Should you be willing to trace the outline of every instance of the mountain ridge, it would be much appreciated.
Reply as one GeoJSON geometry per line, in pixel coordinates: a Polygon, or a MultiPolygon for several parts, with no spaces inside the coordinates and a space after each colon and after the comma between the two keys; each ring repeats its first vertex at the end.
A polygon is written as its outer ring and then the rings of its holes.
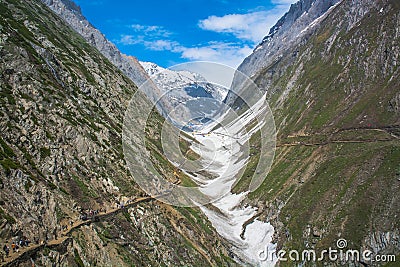
{"type": "MultiPolygon", "coordinates": [[[[157,201],[145,202],[132,206],[127,205],[131,199],[140,199],[144,194],[128,171],[124,159],[122,144],[122,128],[125,109],[137,89],[136,85],[94,47],[87,42],[41,1],[0,0],[0,95],[1,132],[0,145],[0,242],[11,247],[11,243],[28,239],[31,243],[38,244],[49,242],[49,246],[40,245],[26,254],[10,251],[17,259],[10,265],[29,266],[33,264],[44,266],[74,266],[93,265],[106,266],[179,265],[183,262],[193,265],[208,265],[235,264],[229,256],[225,244],[199,210],[193,208],[177,209],[157,201]],[[55,246],[53,240],[59,239],[65,228],[85,220],[85,216],[93,219],[90,225],[80,227],[68,233],[67,241],[55,246]],[[111,211],[118,205],[129,206],[113,216],[100,216],[97,222],[93,214],[101,210],[111,211]],[[205,254],[203,247],[211,248],[205,254]]],[[[158,152],[159,142],[156,134],[149,136],[148,147],[142,150],[168,179],[183,179],[183,175],[173,176],[173,166],[158,152]]],[[[148,122],[152,131],[159,128],[164,119],[156,112],[148,122]]]]}
{"type": "MultiPolygon", "coordinates": [[[[257,204],[262,213],[261,217],[271,222],[277,231],[275,238],[279,248],[300,250],[310,248],[320,251],[329,247],[334,247],[337,239],[342,238],[347,240],[349,248],[365,250],[370,249],[375,254],[399,254],[400,248],[395,240],[400,240],[398,223],[400,199],[396,192],[399,188],[400,168],[398,161],[400,149],[399,134],[400,130],[400,85],[399,62],[400,52],[398,31],[400,24],[398,1],[386,1],[363,0],[359,1],[339,1],[325,12],[326,16],[315,15],[312,21],[317,21],[313,27],[302,25],[289,35],[277,34],[266,38],[261,48],[248,57],[239,69],[250,75],[259,88],[264,91],[275,118],[278,142],[275,160],[269,174],[261,187],[249,195],[252,204],[257,204]],[[271,40],[277,45],[285,41],[289,44],[269,52],[266,47],[271,40]],[[284,40],[288,35],[293,38],[284,40]],[[297,36],[304,29],[303,35],[297,36]]],[[[247,184],[244,178],[234,188],[233,192],[242,192],[247,184]]],[[[250,173],[255,164],[246,167],[250,173]]],[[[280,263],[290,267],[292,263],[280,263]]]]}
{"type": "Polygon", "coordinates": [[[250,77],[254,75],[255,73],[254,69],[259,69],[267,66],[278,55],[281,50],[284,50],[298,42],[296,39],[300,39],[301,36],[310,24],[318,18],[325,14],[330,8],[343,1],[344,0],[331,0],[327,1],[311,0],[301,0],[291,5],[289,10],[270,30],[269,34],[263,38],[259,45],[256,46],[251,56],[249,56],[239,65],[238,70],[242,72],[250,77]],[[268,62],[261,62],[262,59],[269,58],[268,62]],[[285,39],[290,40],[290,44],[284,42],[285,39]]]}
{"type": "Polygon", "coordinates": [[[111,42],[85,18],[81,11],[80,7],[70,0],[42,0],[42,2],[48,6],[57,14],[62,18],[76,31],[86,39],[89,43],[95,47],[136,84],[140,87],[144,83],[149,79],[146,72],[135,57],[126,55],[120,52],[118,48],[111,42]]]}
{"type": "MultiPolygon", "coordinates": [[[[400,75],[398,66],[400,61],[400,5],[397,0],[323,1],[302,0],[271,31],[271,36],[244,62],[242,68],[265,93],[274,115],[277,128],[277,144],[275,161],[263,184],[236,207],[256,207],[254,215],[239,228],[242,240],[254,222],[271,222],[275,233],[273,241],[279,249],[292,250],[336,248],[338,238],[347,240],[349,249],[370,250],[375,254],[399,254],[400,168],[398,160],[400,156],[400,75]],[[268,52],[266,48],[271,39],[276,50],[268,52]],[[299,21],[304,11],[313,9],[309,16],[299,21]]],[[[108,60],[39,1],[0,0],[0,73],[2,132],[0,143],[0,237],[2,242],[24,238],[44,240],[57,238],[58,229],[91,209],[113,209],[116,204],[123,205],[131,198],[141,199],[143,193],[137,186],[126,168],[121,146],[121,132],[125,108],[137,89],[136,85],[108,60]]],[[[32,260],[39,265],[101,265],[141,266],[149,265],[235,266],[233,252],[198,209],[173,207],[155,201],[128,208],[115,215],[70,232],[68,241],[57,247],[46,246],[17,261],[20,266],[30,266],[32,260]]],[[[160,135],[163,118],[156,111],[149,118],[146,130],[147,138],[143,156],[148,157],[168,181],[188,183],[187,177],[163,157],[160,135]]],[[[260,149],[260,137],[256,134],[250,140],[250,154],[242,178],[233,188],[234,193],[248,192],[248,179],[255,170],[260,149]]],[[[183,155],[190,151],[190,137],[179,145],[183,155]]],[[[69,0],[62,4],[73,13],[81,12],[76,6],[68,6],[69,0]]],[[[292,266],[298,262],[282,262],[279,266],[292,266]]],[[[304,266],[314,266],[320,263],[305,262],[304,266]]],[[[335,267],[343,262],[326,262],[335,267]]],[[[47,0],[55,7],[55,1],[47,0]]]]}

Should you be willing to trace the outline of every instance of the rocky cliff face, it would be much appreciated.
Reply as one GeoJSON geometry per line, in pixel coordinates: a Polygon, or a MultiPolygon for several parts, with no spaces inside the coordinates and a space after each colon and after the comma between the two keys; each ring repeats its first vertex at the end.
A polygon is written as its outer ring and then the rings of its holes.
{"type": "MultiPolygon", "coordinates": [[[[123,116],[129,101],[138,87],[97,50],[69,27],[40,1],[0,0],[0,7],[0,113],[1,117],[0,162],[0,242],[8,244],[23,237],[41,242],[48,239],[50,246],[39,246],[20,255],[13,253],[7,260],[9,266],[32,266],[31,261],[40,266],[125,266],[164,265],[169,266],[186,265],[223,265],[230,264],[228,253],[218,235],[197,209],[175,209],[154,201],[140,203],[94,222],[74,228],[65,239],[60,239],[62,226],[69,225],[70,220],[77,224],[81,210],[115,208],[116,204],[144,194],[136,185],[125,165],[122,149],[121,135],[123,116]]],[[[172,168],[162,156],[154,161],[165,174],[172,168]]],[[[155,130],[163,121],[159,115],[152,123],[155,130]]],[[[148,151],[155,153],[156,147],[151,145],[148,151]]],[[[71,4],[72,10],[78,11],[77,7],[71,4]]]]}
{"type": "Polygon", "coordinates": [[[90,24],[90,22],[83,16],[79,7],[73,1],[67,0],[41,0],[48,6],[58,15],[63,19],[77,32],[84,37],[86,41],[95,47],[108,59],[116,66],[136,84],[139,86],[146,81],[148,77],[136,58],[127,56],[121,53],[115,45],[105,38],[105,37],[100,31],[90,24]]]}
{"type": "MultiPolygon", "coordinates": [[[[335,246],[337,238],[347,238],[349,248],[360,249],[370,249],[377,254],[399,254],[399,188],[400,166],[398,160],[400,156],[400,111],[399,107],[400,87],[399,59],[400,55],[400,3],[392,0],[330,1],[300,1],[292,6],[290,10],[277,24],[254,52],[243,63],[239,69],[253,78],[259,87],[265,91],[275,117],[278,143],[274,164],[263,185],[249,196],[264,212],[262,218],[272,221],[278,232],[276,239],[278,246],[288,250],[309,248],[322,249],[335,246]]],[[[239,192],[247,182],[244,178],[236,187],[239,192]]]]}
{"type": "Polygon", "coordinates": [[[111,42],[83,16],[79,7],[72,0],[41,0],[78,33],[90,44],[93,46],[137,85],[154,103],[158,102],[157,106],[160,113],[167,117],[167,113],[172,110],[174,106],[179,105],[179,101],[176,99],[167,99],[162,97],[164,93],[164,89],[150,80],[149,76],[143,67],[135,57],[126,55],[120,52],[118,48],[111,42]]]}
{"type": "Polygon", "coordinates": [[[237,69],[250,77],[254,75],[259,70],[267,66],[282,55],[283,52],[296,45],[303,40],[304,35],[313,31],[313,27],[318,25],[318,24],[324,17],[328,15],[331,10],[337,3],[341,2],[341,0],[328,0],[324,1],[314,0],[301,0],[296,3],[291,5],[290,10],[271,28],[269,33],[255,49],[251,55],[245,59],[243,63],[237,69]]]}
{"type": "MultiPolygon", "coordinates": [[[[287,52],[306,40],[315,30],[323,19],[327,17],[329,14],[341,0],[331,0],[327,1],[311,0],[301,0],[291,6],[289,10],[270,30],[268,35],[264,37],[258,46],[254,49],[253,53],[244,60],[240,65],[237,70],[249,77],[253,77],[257,75],[260,70],[274,64],[287,52]]],[[[241,79],[242,75],[239,74],[234,77],[231,88],[235,92],[241,88],[241,79]]],[[[227,96],[225,100],[227,104],[232,105],[235,100],[235,96],[231,91],[227,96]]]]}

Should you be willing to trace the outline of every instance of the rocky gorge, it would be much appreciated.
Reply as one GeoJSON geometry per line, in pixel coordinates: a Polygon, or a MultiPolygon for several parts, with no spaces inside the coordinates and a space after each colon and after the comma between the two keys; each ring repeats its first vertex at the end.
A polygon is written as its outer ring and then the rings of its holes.
{"type": "MultiPolygon", "coordinates": [[[[346,239],[348,249],[370,250],[376,255],[390,254],[399,256],[400,246],[399,228],[400,146],[400,83],[399,70],[400,4],[395,0],[300,0],[272,27],[269,33],[239,67],[230,89],[241,88],[243,74],[250,77],[262,92],[272,111],[276,128],[276,150],[271,170],[257,189],[250,190],[251,180],[262,157],[262,139],[253,120],[246,121],[240,130],[233,124],[235,136],[249,144],[249,157],[239,157],[240,153],[225,158],[225,143],[233,145],[233,151],[240,151],[237,139],[222,137],[219,128],[206,128],[208,133],[179,140],[184,154],[202,155],[195,145],[202,144],[218,156],[221,162],[232,161],[234,170],[242,174],[229,190],[229,194],[212,205],[188,208],[170,206],[151,197],[122,209],[121,207],[146,195],[138,186],[127,168],[122,145],[123,116],[132,96],[149,77],[145,70],[134,57],[124,55],[84,18],[79,7],[70,0],[0,0],[0,79],[1,83],[0,196],[0,240],[3,244],[24,238],[40,244],[29,252],[4,262],[11,266],[84,266],[274,266],[340,266],[382,266],[387,263],[357,261],[349,262],[260,261],[256,254],[265,246],[273,250],[322,250],[337,246],[337,240],[346,239]],[[112,213],[76,227],[67,226],[78,223],[83,212],[103,209],[112,213]],[[205,146],[210,140],[216,143],[214,150],[205,146]],[[63,226],[71,229],[61,240],[63,226]],[[242,135],[244,129],[250,131],[252,136],[242,135]]],[[[193,184],[199,174],[187,174],[164,156],[160,136],[165,114],[159,108],[148,121],[146,150],[143,155],[151,160],[165,178],[176,183],[193,184]]],[[[247,107],[230,91],[223,102],[245,117],[247,107]]],[[[159,88],[165,80],[157,80],[144,92],[153,100],[164,94],[159,88]]],[[[159,71],[159,66],[144,63],[148,72],[159,71]]],[[[206,171],[219,174],[220,167],[216,164],[206,171]]],[[[217,90],[212,93],[220,100],[226,95],[217,90]]],[[[174,78],[180,72],[168,74],[174,78]]]]}

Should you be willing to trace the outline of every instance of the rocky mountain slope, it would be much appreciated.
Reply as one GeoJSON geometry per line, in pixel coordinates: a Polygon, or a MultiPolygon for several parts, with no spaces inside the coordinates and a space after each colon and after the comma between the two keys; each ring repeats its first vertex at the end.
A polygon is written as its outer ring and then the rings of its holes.
{"type": "Polygon", "coordinates": [[[325,16],[329,15],[330,10],[342,0],[327,0],[323,1],[311,0],[301,0],[291,6],[289,11],[271,28],[269,33],[255,49],[252,54],[252,55],[245,59],[243,63],[239,66],[238,70],[250,76],[252,76],[259,70],[269,65],[276,58],[282,56],[281,53],[303,41],[304,35],[322,20],[325,16]]]}
{"type": "MultiPolygon", "coordinates": [[[[124,111],[137,87],[132,81],[39,0],[0,0],[0,95],[1,132],[0,145],[0,244],[9,244],[22,238],[40,243],[46,240],[59,243],[47,246],[41,246],[22,255],[11,253],[13,257],[5,259],[8,266],[31,266],[33,261],[38,266],[126,266],[162,265],[169,266],[230,265],[232,262],[222,241],[198,209],[188,208],[175,209],[154,200],[140,203],[87,225],[83,225],[69,232],[67,240],[54,241],[62,233],[61,228],[80,221],[79,216],[89,209],[111,210],[117,204],[142,195],[125,165],[122,150],[121,134],[124,111]]],[[[173,167],[158,152],[157,132],[149,137],[151,143],[148,148],[161,172],[173,176],[173,167]]],[[[163,120],[158,114],[149,122],[151,130],[159,128],[163,120]]]]}
{"type": "MultiPolygon", "coordinates": [[[[108,59],[137,85],[140,86],[147,82],[146,86],[141,87],[154,102],[160,101],[158,107],[160,112],[166,117],[168,113],[181,103],[194,98],[187,94],[183,88],[178,87],[184,83],[189,83],[199,79],[197,74],[186,72],[176,72],[162,68],[151,62],[140,62],[133,56],[128,56],[120,52],[118,48],[111,42],[82,15],[80,7],[70,0],[41,0],[48,6],[58,15],[63,19],[90,44],[95,47],[108,59]],[[176,89],[166,97],[164,95],[166,90],[176,89]],[[149,79],[151,75],[157,80],[152,83],[149,79]],[[167,76],[169,77],[160,77],[161,72],[167,76]],[[174,87],[172,88],[172,82],[174,87]]],[[[206,90],[211,93],[213,97],[220,101],[225,98],[226,90],[219,88],[208,83],[206,90]]],[[[189,110],[184,111],[190,113],[192,107],[188,107],[189,110]]]]}
{"type": "MultiPolygon", "coordinates": [[[[271,171],[261,187],[249,195],[252,203],[258,205],[262,213],[259,218],[272,222],[277,232],[275,236],[279,248],[292,249],[314,248],[318,251],[331,247],[335,248],[337,238],[346,238],[350,249],[370,249],[376,254],[399,254],[400,180],[400,74],[399,69],[400,45],[400,2],[393,0],[328,1],[316,0],[302,0],[292,6],[290,10],[277,24],[254,52],[238,69],[250,76],[266,94],[275,118],[278,142],[275,159],[271,171]]],[[[244,177],[234,188],[235,193],[245,190],[248,182],[244,177]]],[[[253,140],[255,157],[246,169],[250,171],[257,162],[257,140],[253,140]]],[[[294,264],[281,262],[282,267],[294,264]]],[[[227,101],[233,103],[233,97],[227,101]]]]}
{"type": "Polygon", "coordinates": [[[135,57],[126,55],[120,52],[118,48],[111,42],[82,15],[80,7],[70,0],[42,0],[42,2],[48,6],[52,10],[87,41],[90,44],[98,50],[102,54],[113,64],[135,83],[139,87],[145,83],[147,85],[141,88],[152,101],[155,102],[160,101],[158,107],[159,112],[165,116],[172,108],[170,102],[161,97],[163,94],[162,90],[155,84],[150,81],[149,77],[143,67],[135,57]]]}
{"type": "Polygon", "coordinates": [[[63,19],[90,44],[97,48],[100,52],[116,66],[127,76],[139,86],[146,81],[148,77],[136,58],[122,54],[115,45],[111,42],[83,16],[79,7],[72,0],[41,0],[48,6],[58,15],[63,19]]]}

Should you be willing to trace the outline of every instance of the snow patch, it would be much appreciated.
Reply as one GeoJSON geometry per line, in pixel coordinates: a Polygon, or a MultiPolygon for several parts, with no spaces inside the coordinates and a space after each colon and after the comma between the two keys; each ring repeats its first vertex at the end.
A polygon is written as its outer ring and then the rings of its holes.
{"type": "Polygon", "coordinates": [[[344,1],[342,0],[332,6],[323,14],[319,17],[317,18],[313,21],[305,28],[300,32],[298,36],[299,36],[306,32],[310,29],[316,26],[317,25],[329,15],[332,11],[333,10],[342,2],[344,1]]]}
{"type": "Polygon", "coordinates": [[[229,241],[232,246],[231,249],[237,257],[236,259],[241,263],[251,264],[253,266],[274,266],[276,261],[266,261],[262,262],[258,259],[260,251],[266,248],[271,252],[276,250],[276,244],[272,244],[272,237],[274,233],[274,228],[270,223],[261,221],[255,218],[257,212],[257,208],[243,205],[243,201],[249,192],[243,192],[239,194],[232,194],[230,191],[235,181],[235,176],[244,167],[249,158],[239,159],[242,147],[249,140],[251,135],[261,128],[265,122],[261,122],[248,133],[245,129],[254,119],[265,111],[264,96],[250,109],[245,112],[235,120],[223,128],[211,131],[218,123],[218,121],[210,123],[203,130],[205,134],[199,134],[194,136],[201,145],[191,147],[194,151],[202,155],[203,165],[206,170],[219,176],[212,180],[201,179],[188,174],[194,180],[200,181],[201,191],[205,194],[212,197],[219,196],[224,193],[226,194],[212,204],[216,208],[209,208],[205,206],[200,206],[200,208],[208,218],[219,234],[229,241]],[[252,223],[246,224],[253,219],[252,223]]]}

